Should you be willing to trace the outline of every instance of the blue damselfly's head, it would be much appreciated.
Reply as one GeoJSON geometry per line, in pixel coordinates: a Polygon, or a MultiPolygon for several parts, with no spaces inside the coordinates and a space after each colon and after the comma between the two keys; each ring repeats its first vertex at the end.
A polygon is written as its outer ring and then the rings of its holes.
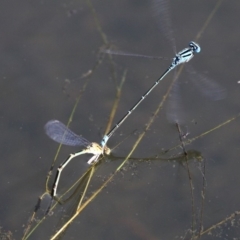
{"type": "Polygon", "coordinates": [[[201,47],[196,43],[192,41],[189,43],[189,46],[192,50],[194,53],[199,53],[201,51],[201,47]]]}

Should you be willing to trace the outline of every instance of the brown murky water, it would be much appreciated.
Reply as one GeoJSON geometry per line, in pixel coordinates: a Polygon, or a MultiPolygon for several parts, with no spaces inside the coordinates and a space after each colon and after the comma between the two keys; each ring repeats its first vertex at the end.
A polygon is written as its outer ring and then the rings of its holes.
{"type": "MultiPolygon", "coordinates": [[[[11,231],[15,239],[21,239],[25,226],[31,215],[38,198],[45,190],[45,179],[58,145],[46,137],[42,126],[51,118],[67,123],[78,95],[86,80],[82,75],[93,69],[98,59],[98,52],[103,43],[88,5],[81,1],[5,1],[0,8],[0,37],[1,121],[1,187],[0,224],[5,231],[11,231]]],[[[126,170],[116,175],[113,180],[87,207],[67,230],[63,239],[178,239],[191,229],[192,218],[196,217],[196,226],[199,226],[202,184],[202,164],[195,159],[189,162],[189,168],[194,188],[193,192],[195,208],[192,212],[192,200],[190,182],[186,164],[175,160],[160,160],[178,155],[181,160],[182,150],[178,148],[157,160],[148,161],[130,160],[126,170]]],[[[196,88],[191,82],[187,74],[183,73],[180,78],[184,86],[182,94],[187,123],[182,126],[183,133],[189,132],[188,138],[193,138],[215,127],[239,113],[239,75],[238,58],[240,33],[238,24],[239,18],[240,3],[224,1],[211,20],[198,41],[203,51],[190,62],[197,71],[220,83],[228,92],[227,98],[221,101],[213,102],[197,94],[196,88]]],[[[239,142],[239,118],[230,123],[202,137],[186,146],[186,150],[200,153],[205,162],[205,195],[203,217],[203,225],[205,229],[222,220],[239,209],[239,142]]],[[[150,3],[140,1],[93,1],[100,24],[109,41],[119,49],[137,53],[163,56],[171,59],[174,55],[171,45],[159,31],[157,21],[150,3]]],[[[74,114],[71,129],[91,141],[99,142],[102,138],[116,93],[116,85],[109,62],[106,56],[91,77],[74,114]]],[[[120,119],[123,115],[153,83],[168,66],[171,60],[161,61],[122,57],[114,57],[116,78],[120,82],[124,69],[128,70],[114,122],[120,119]]],[[[170,74],[151,94],[128,119],[108,142],[109,147],[113,147],[123,140],[125,141],[112,152],[114,156],[126,156],[166,92],[174,75],[170,74]],[[135,129],[138,133],[132,134],[135,129]]],[[[172,23],[178,51],[187,46],[188,42],[195,38],[218,1],[180,2],[171,3],[172,23]]],[[[163,149],[168,149],[179,144],[179,135],[176,127],[166,121],[165,104],[133,155],[139,159],[160,155],[163,149]]],[[[53,216],[48,217],[29,239],[49,239],[62,223],[59,218],[71,211],[66,204],[55,209],[53,216]]],[[[73,161],[62,177],[62,181],[59,188],[62,192],[86,170],[86,158],[73,161]]],[[[91,185],[92,190],[96,190],[123,159],[110,158],[101,164],[91,185]]],[[[216,230],[211,237],[204,235],[201,239],[211,239],[218,236],[229,239],[239,236],[239,227],[226,225],[216,230]]],[[[57,166],[71,153],[80,149],[64,147],[58,159],[57,166]]],[[[75,200],[71,200],[69,205],[73,205],[75,200]]],[[[238,217],[234,220],[237,226],[238,217]]]]}

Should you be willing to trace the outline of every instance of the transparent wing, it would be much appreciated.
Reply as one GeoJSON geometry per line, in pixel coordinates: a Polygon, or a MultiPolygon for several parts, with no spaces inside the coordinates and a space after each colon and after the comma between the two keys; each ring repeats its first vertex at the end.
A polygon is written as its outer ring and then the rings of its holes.
{"type": "Polygon", "coordinates": [[[196,73],[196,72],[189,64],[187,67],[187,71],[189,72],[191,80],[193,80],[195,84],[202,94],[211,99],[215,101],[220,100],[225,98],[227,94],[226,89],[221,86],[216,82],[207,78],[206,76],[196,73]]]}
{"type": "Polygon", "coordinates": [[[171,58],[167,58],[159,56],[153,56],[140,54],[130,53],[119,50],[105,49],[106,50],[102,50],[102,52],[113,55],[123,56],[132,57],[146,58],[151,59],[161,59],[168,60],[171,58]]]}
{"type": "Polygon", "coordinates": [[[172,26],[170,13],[169,6],[169,1],[165,0],[153,0],[152,8],[156,19],[159,25],[160,30],[165,37],[170,41],[174,51],[176,54],[176,45],[173,32],[172,26]]]}
{"type": "Polygon", "coordinates": [[[167,118],[169,122],[182,124],[183,123],[185,122],[184,110],[181,96],[180,87],[180,83],[179,79],[176,79],[176,80],[173,84],[171,91],[168,98],[167,105],[167,118]]]}
{"type": "Polygon", "coordinates": [[[59,143],[70,146],[83,146],[87,147],[90,143],[90,142],[81,136],[78,135],[74,133],[68,128],[64,124],[57,120],[49,120],[44,127],[45,131],[49,138],[59,143]]]}

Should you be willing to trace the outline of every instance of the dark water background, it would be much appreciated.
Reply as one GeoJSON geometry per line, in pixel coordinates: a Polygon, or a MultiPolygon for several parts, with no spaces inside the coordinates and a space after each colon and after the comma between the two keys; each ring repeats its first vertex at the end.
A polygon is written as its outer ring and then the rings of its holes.
{"type": "MultiPolygon", "coordinates": [[[[0,10],[0,87],[1,106],[0,125],[1,157],[0,180],[1,187],[0,224],[4,231],[12,231],[14,239],[21,239],[24,230],[39,197],[45,190],[45,179],[58,145],[46,137],[43,127],[49,119],[58,119],[63,122],[67,123],[78,93],[85,81],[81,76],[94,66],[98,58],[97,54],[103,43],[96,27],[92,13],[84,1],[3,1],[0,10]]],[[[148,162],[140,162],[136,160],[131,162],[128,170],[117,175],[114,179],[82,213],[68,229],[63,239],[180,239],[192,225],[191,195],[187,170],[179,162],[155,160],[148,162]]],[[[239,113],[240,72],[239,67],[239,20],[240,3],[236,1],[224,1],[198,41],[203,51],[190,62],[199,73],[205,74],[222,85],[228,92],[227,98],[217,102],[212,102],[199,95],[185,72],[180,76],[186,88],[182,94],[187,121],[182,130],[190,132],[189,138],[194,137],[214,127],[239,113]]],[[[240,208],[239,201],[240,167],[239,118],[225,126],[203,137],[187,146],[187,150],[194,150],[200,152],[206,163],[206,191],[203,224],[205,229],[222,220],[240,208]]],[[[158,29],[158,21],[149,2],[139,1],[92,1],[102,28],[110,42],[122,50],[144,54],[165,56],[172,59],[174,54],[171,46],[158,29]]],[[[103,61],[91,78],[76,110],[71,127],[77,133],[81,134],[91,141],[99,142],[103,136],[116,91],[116,85],[111,74],[108,61],[103,61]]],[[[114,122],[119,119],[141,96],[169,65],[169,61],[162,61],[120,57],[115,58],[117,78],[119,83],[124,70],[128,69],[126,81],[123,87],[121,99],[114,122]]],[[[189,41],[194,39],[218,1],[189,1],[171,1],[171,14],[178,50],[186,47],[189,41]]],[[[139,158],[147,158],[161,153],[162,149],[167,149],[179,144],[179,135],[175,127],[166,120],[165,110],[163,109],[132,156],[139,158]]],[[[170,84],[174,74],[170,74],[139,107],[108,142],[109,147],[113,147],[136,129],[141,132],[158,105],[170,84]]],[[[59,216],[69,210],[63,205],[37,229],[30,239],[49,239],[57,229],[59,216]]],[[[201,198],[202,182],[201,164],[194,159],[189,165],[194,184],[195,214],[199,216],[201,198]]],[[[201,239],[213,239],[219,236],[228,239],[240,236],[237,216],[234,227],[222,226],[210,236],[206,235],[201,239]]],[[[86,165],[85,160],[75,160],[63,176],[66,185],[72,183],[71,177],[79,177],[86,165]]],[[[92,185],[102,182],[122,162],[120,160],[103,163],[92,185]]],[[[112,153],[116,156],[126,156],[138,136],[132,135],[112,153]]],[[[58,159],[57,166],[72,152],[79,150],[65,146],[58,159]]],[[[166,158],[183,152],[179,149],[165,156],[166,158]]]]}

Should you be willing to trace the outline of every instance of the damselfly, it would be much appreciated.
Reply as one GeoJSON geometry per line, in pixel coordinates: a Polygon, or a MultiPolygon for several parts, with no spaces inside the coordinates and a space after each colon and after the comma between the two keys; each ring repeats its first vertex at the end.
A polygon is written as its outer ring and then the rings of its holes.
{"type": "Polygon", "coordinates": [[[109,139],[130,115],[140,104],[168,73],[174,69],[179,65],[190,61],[197,52],[198,54],[201,50],[200,46],[196,42],[191,41],[188,47],[182,50],[176,54],[172,61],[170,65],[163,73],[155,82],[127,112],[107,134],[105,135],[100,143],[100,145],[94,142],[90,142],[84,138],[75,134],[64,125],[60,122],[56,120],[52,120],[48,122],[45,126],[45,130],[47,135],[53,140],[62,144],[73,146],[81,146],[86,147],[81,151],[70,155],[58,168],[51,194],[53,199],[56,196],[58,184],[60,179],[61,172],[73,158],[83,154],[92,154],[93,156],[88,160],[88,164],[92,165],[98,162],[100,155],[110,154],[110,149],[106,145],[109,139]]]}

